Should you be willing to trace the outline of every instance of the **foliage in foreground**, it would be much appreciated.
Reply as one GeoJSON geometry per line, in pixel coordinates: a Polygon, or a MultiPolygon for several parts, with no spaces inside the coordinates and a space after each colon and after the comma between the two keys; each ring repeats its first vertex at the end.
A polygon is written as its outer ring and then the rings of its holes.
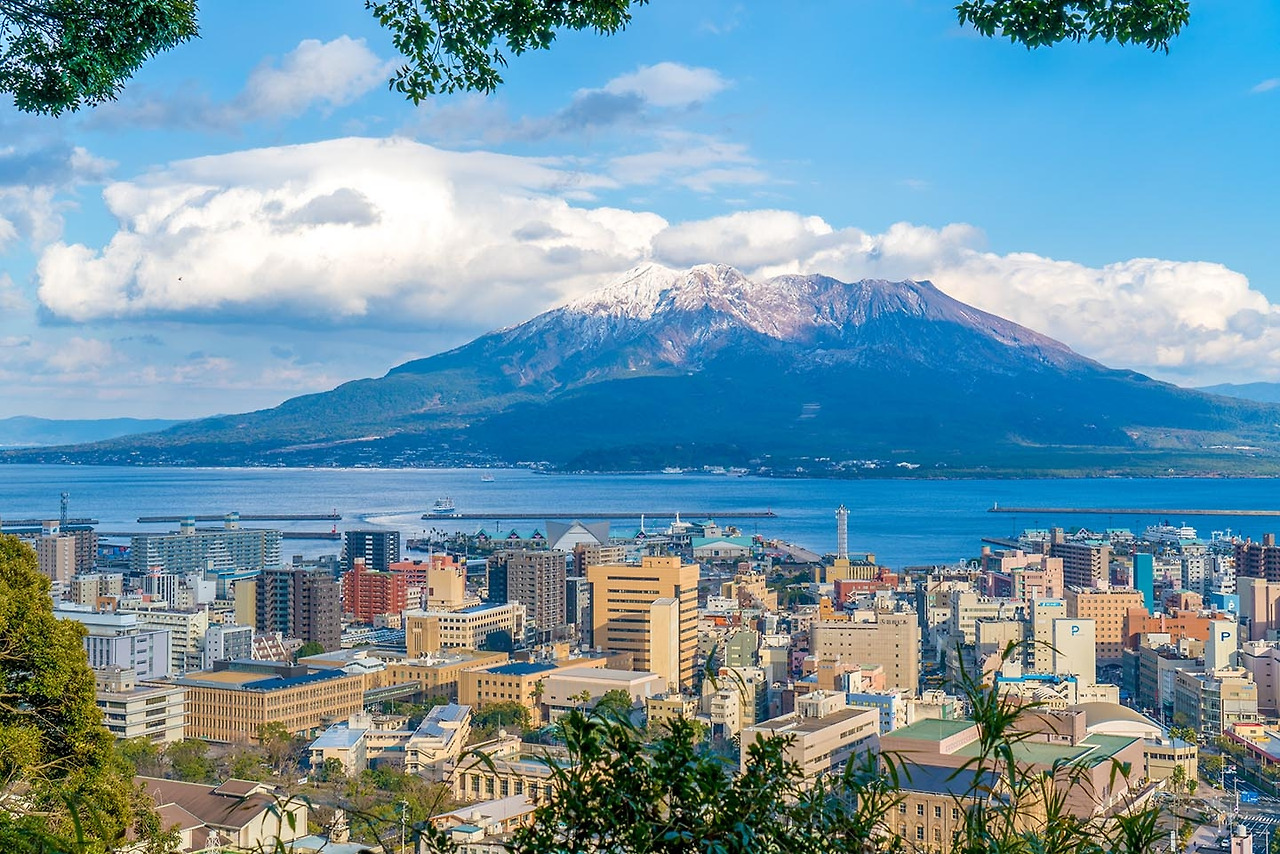
{"type": "MultiPolygon", "coordinates": [[[[0,0],[0,92],[11,93],[19,110],[56,115],[112,99],[147,59],[197,36],[196,0],[0,0]]],[[[389,86],[416,104],[434,94],[468,91],[491,93],[502,83],[508,57],[551,47],[559,31],[589,31],[609,36],[628,26],[634,8],[648,4],[646,0],[364,0],[365,7],[388,33],[404,61],[393,74],[389,86]]],[[[1166,51],[1189,19],[1189,0],[963,0],[955,8],[960,23],[971,25],[984,36],[1000,35],[1031,48],[1063,42],[1101,39],[1166,51]]],[[[774,13],[787,14],[779,4],[774,13]]]]}

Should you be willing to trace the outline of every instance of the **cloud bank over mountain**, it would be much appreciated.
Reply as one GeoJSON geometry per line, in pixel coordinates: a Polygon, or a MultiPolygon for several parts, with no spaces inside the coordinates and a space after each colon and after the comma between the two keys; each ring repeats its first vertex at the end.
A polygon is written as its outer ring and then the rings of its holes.
{"type": "MultiPolygon", "coordinates": [[[[710,262],[734,265],[749,274],[820,273],[842,278],[927,279],[960,300],[1058,338],[1092,358],[1179,381],[1280,377],[1280,311],[1240,273],[1216,263],[1137,258],[1095,267],[1029,253],[990,252],[979,227],[960,223],[934,228],[899,222],[878,233],[789,210],[751,210],[675,224],[648,210],[602,205],[600,194],[650,184],[665,164],[589,167],[568,159],[450,151],[402,138],[346,138],[302,145],[261,148],[182,161],[106,187],[102,198],[118,229],[103,246],[56,242],[44,249],[38,264],[39,302],[54,319],[76,323],[125,318],[260,323],[313,328],[317,323],[374,328],[477,331],[510,323],[586,291],[646,259],[679,266],[710,262]]],[[[671,70],[642,69],[618,90],[662,101],[714,93],[723,81],[696,76],[670,89],[671,70]]],[[[729,171],[732,152],[721,152],[697,165],[729,171]]]]}

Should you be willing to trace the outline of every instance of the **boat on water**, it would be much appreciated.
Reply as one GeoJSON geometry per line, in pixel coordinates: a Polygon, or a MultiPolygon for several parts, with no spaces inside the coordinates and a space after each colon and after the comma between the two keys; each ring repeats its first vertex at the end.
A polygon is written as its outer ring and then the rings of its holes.
{"type": "Polygon", "coordinates": [[[480,477],[480,481],[486,483],[490,483],[495,481],[494,475],[488,474],[484,474],[480,477]]]}
{"type": "Polygon", "coordinates": [[[431,513],[435,515],[446,515],[455,513],[455,505],[451,498],[447,497],[437,498],[432,507],[431,513]]]}

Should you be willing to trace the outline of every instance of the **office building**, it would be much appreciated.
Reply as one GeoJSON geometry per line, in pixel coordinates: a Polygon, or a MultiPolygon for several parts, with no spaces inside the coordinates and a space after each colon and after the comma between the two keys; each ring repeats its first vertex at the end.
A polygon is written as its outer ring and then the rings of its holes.
{"type": "Polygon", "coordinates": [[[1173,711],[1173,721],[1190,726],[1203,736],[1221,736],[1232,724],[1258,722],[1258,691],[1249,672],[1243,668],[1231,667],[1209,672],[1178,671],[1175,677],[1173,711]]]}
{"type": "Polygon", "coordinates": [[[1143,609],[1143,597],[1139,591],[1128,589],[1085,589],[1068,587],[1065,597],[1068,617],[1072,619],[1093,620],[1096,629],[1097,657],[1100,662],[1113,663],[1119,661],[1129,638],[1128,621],[1130,610],[1143,609]]]}
{"type": "Polygon", "coordinates": [[[616,564],[592,565],[587,570],[592,602],[592,638],[594,646],[603,650],[632,653],[634,669],[659,673],[673,686],[692,686],[697,638],[699,568],[697,564],[683,564],[680,558],[645,556],[640,565],[616,564]]]}
{"type": "Polygon", "coordinates": [[[327,651],[336,649],[340,646],[341,626],[340,587],[330,573],[323,570],[296,567],[266,569],[255,581],[255,614],[257,631],[264,633],[280,633],[283,637],[318,643],[327,651]]]}
{"type": "Polygon", "coordinates": [[[349,571],[354,567],[356,558],[363,559],[367,568],[376,572],[387,572],[392,565],[400,561],[400,532],[395,530],[375,529],[373,530],[353,530],[344,532],[344,554],[342,567],[344,571],[349,571]]]}
{"type": "Polygon", "coordinates": [[[614,691],[625,691],[631,698],[633,706],[644,706],[649,697],[664,693],[667,687],[664,678],[652,673],[591,667],[569,667],[557,670],[545,678],[542,695],[538,699],[548,712],[549,719],[553,721],[562,714],[575,709],[590,709],[607,693],[614,691]]]}
{"type": "Polygon", "coordinates": [[[879,711],[872,708],[847,708],[844,695],[816,691],[797,698],[795,712],[770,719],[744,728],[740,737],[740,760],[742,769],[747,767],[750,747],[760,738],[783,737],[790,739],[783,752],[786,760],[800,767],[805,785],[813,785],[820,777],[836,775],[855,757],[877,749],[879,744],[879,711]]]}
{"type": "Polygon", "coordinates": [[[203,659],[203,669],[209,669],[218,661],[253,659],[253,643],[254,629],[251,625],[215,624],[206,629],[203,659]]]}
{"type": "Polygon", "coordinates": [[[205,634],[210,624],[208,611],[203,609],[184,611],[171,610],[165,603],[154,605],[135,605],[119,612],[137,614],[139,629],[168,631],[170,638],[170,651],[173,675],[202,668],[203,663],[203,651],[205,634]]]}
{"type": "Polygon", "coordinates": [[[507,598],[509,602],[517,602],[525,605],[526,629],[534,643],[554,640],[566,624],[566,553],[562,551],[519,550],[505,552],[503,562],[506,568],[507,598]]]}
{"type": "Polygon", "coordinates": [[[163,628],[150,628],[140,624],[138,615],[130,613],[106,613],[69,609],[58,609],[53,613],[57,618],[74,620],[85,627],[86,633],[83,641],[90,667],[96,670],[128,670],[139,680],[164,679],[172,674],[171,641],[170,632],[163,628]]]}
{"type": "Polygon", "coordinates": [[[1067,617],[1066,601],[1059,599],[1040,599],[1033,602],[1031,606],[1031,647],[1028,653],[1027,662],[1031,673],[1044,674],[1054,673],[1053,630],[1054,621],[1067,617]]]}
{"type": "Polygon", "coordinates": [[[406,577],[402,574],[392,571],[376,571],[367,566],[362,557],[356,557],[352,567],[341,577],[343,613],[353,618],[356,622],[372,624],[377,617],[389,614],[401,615],[408,606],[406,577]]]}
{"type": "Polygon", "coordinates": [[[329,724],[349,717],[363,708],[363,677],[336,670],[311,671],[306,667],[279,662],[257,661],[216,662],[213,669],[193,672],[174,681],[187,690],[187,737],[222,743],[256,741],[261,726],[268,722],[280,722],[293,735],[311,738],[329,724]]]}
{"type": "Polygon", "coordinates": [[[519,603],[481,604],[454,611],[408,611],[405,615],[406,648],[410,658],[416,658],[443,650],[457,649],[510,651],[525,634],[525,619],[524,606],[519,603]]]}
{"type": "Polygon", "coordinates": [[[1132,572],[1131,579],[1132,587],[1138,591],[1143,597],[1143,606],[1149,611],[1154,611],[1156,607],[1155,584],[1154,555],[1145,553],[1134,553],[1132,560],[1132,572]]]}
{"type": "Polygon", "coordinates": [[[811,651],[819,661],[838,661],[850,664],[884,668],[885,688],[900,690],[913,697],[919,692],[921,632],[917,616],[912,613],[877,613],[873,621],[858,621],[814,622],[811,631],[811,651]]]}
{"type": "Polygon", "coordinates": [[[553,662],[512,662],[481,669],[468,670],[459,674],[458,702],[476,709],[502,702],[517,702],[529,709],[531,722],[536,726],[542,724],[542,706],[541,697],[546,679],[564,669],[573,669],[575,673],[588,669],[603,669],[606,663],[604,658],[560,659],[553,662]]]}
{"type": "Polygon", "coordinates": [[[1090,619],[1068,619],[1057,619],[1053,623],[1053,648],[1054,662],[1053,673],[1061,675],[1076,675],[1078,685],[1091,686],[1096,684],[1096,623],[1090,619]]]}
{"type": "Polygon", "coordinates": [[[473,598],[469,603],[466,590],[466,566],[453,555],[445,554],[432,554],[425,560],[400,561],[391,566],[391,572],[404,577],[408,600],[407,607],[428,610],[456,610],[474,602],[473,598]]]}
{"type": "Polygon", "coordinates": [[[193,518],[188,517],[182,521],[178,532],[163,534],[143,534],[132,537],[130,555],[130,573],[139,576],[147,575],[152,569],[180,575],[243,571],[279,566],[281,562],[281,532],[274,530],[241,528],[238,514],[228,514],[222,528],[197,528],[193,518]]]}
{"type": "Polygon", "coordinates": [[[150,682],[139,680],[133,670],[113,667],[95,670],[95,702],[102,711],[104,726],[118,739],[145,738],[154,742],[165,744],[183,740],[185,736],[185,688],[166,682],[150,682]]]}

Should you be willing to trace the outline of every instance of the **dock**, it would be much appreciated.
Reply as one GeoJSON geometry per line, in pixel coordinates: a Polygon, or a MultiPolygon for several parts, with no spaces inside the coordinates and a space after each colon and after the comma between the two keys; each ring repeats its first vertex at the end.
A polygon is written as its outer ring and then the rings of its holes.
{"type": "MultiPolygon", "coordinates": [[[[61,523],[56,515],[52,517],[43,517],[39,519],[12,519],[6,518],[0,519],[0,528],[38,528],[50,521],[61,523]]],[[[99,524],[99,520],[90,518],[71,518],[66,521],[66,526],[94,526],[99,524]]]]}
{"type": "MultiPolygon", "coordinates": [[[[281,531],[282,539],[291,540],[342,540],[342,532],[333,531],[281,531]]],[[[156,536],[156,531],[98,531],[99,537],[110,538],[131,538],[137,536],[156,536]]]]}
{"type": "MultiPolygon", "coordinates": [[[[238,514],[239,522],[294,521],[339,521],[343,518],[341,514],[335,513],[299,514],[238,514]]],[[[197,522],[225,522],[230,514],[221,515],[169,516],[147,516],[139,517],[136,521],[141,524],[179,523],[185,519],[193,519],[197,522]]]]}
{"type": "Polygon", "coordinates": [[[551,511],[546,512],[448,513],[423,513],[421,518],[425,520],[492,521],[570,520],[639,520],[642,516],[648,518],[673,518],[677,515],[687,519],[753,519],[776,518],[777,514],[771,510],[759,511],[742,511],[700,512],[671,511],[603,512],[573,512],[551,511]]]}
{"type": "Polygon", "coordinates": [[[1075,514],[1185,517],[1190,516],[1265,517],[1280,517],[1280,509],[1271,510],[1263,509],[1192,509],[1170,508],[1105,508],[1051,507],[1030,507],[1000,506],[990,507],[987,512],[1012,514],[1057,515],[1075,514]]]}

